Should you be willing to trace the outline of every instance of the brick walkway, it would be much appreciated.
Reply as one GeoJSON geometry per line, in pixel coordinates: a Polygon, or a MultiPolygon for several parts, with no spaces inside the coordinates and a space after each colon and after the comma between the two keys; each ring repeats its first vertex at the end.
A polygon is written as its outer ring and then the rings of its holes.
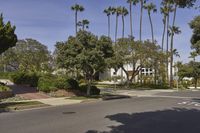
{"type": "Polygon", "coordinates": [[[23,86],[13,85],[9,86],[12,88],[14,94],[23,98],[28,99],[42,99],[49,98],[51,97],[43,93],[37,91],[37,89],[33,87],[23,86]]]}

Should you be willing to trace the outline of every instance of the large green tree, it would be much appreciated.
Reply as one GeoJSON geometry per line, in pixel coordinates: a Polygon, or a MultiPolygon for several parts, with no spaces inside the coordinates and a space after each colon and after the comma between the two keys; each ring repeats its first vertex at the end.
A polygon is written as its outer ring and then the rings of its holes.
{"type": "Polygon", "coordinates": [[[0,54],[1,54],[11,47],[15,46],[17,41],[17,34],[16,36],[15,31],[16,27],[11,25],[11,23],[9,22],[5,23],[3,19],[3,15],[1,13],[0,18],[0,54]]]}
{"type": "Polygon", "coordinates": [[[156,63],[160,63],[162,60],[158,57],[163,57],[161,54],[160,48],[156,45],[148,40],[143,42],[139,41],[135,41],[130,38],[119,38],[117,42],[115,48],[114,46],[115,51],[115,55],[113,59],[111,61],[111,65],[116,71],[121,68],[124,72],[126,75],[127,82],[128,84],[132,82],[135,77],[139,74],[142,68],[154,68],[155,61],[156,63]],[[132,66],[132,70],[127,70],[126,67],[128,64],[132,66]]]}
{"type": "Polygon", "coordinates": [[[88,86],[87,95],[90,95],[90,90],[92,81],[94,80],[94,76],[98,73],[100,72],[104,72],[105,69],[106,71],[107,65],[106,60],[111,57],[113,56],[112,43],[111,39],[105,36],[102,36],[99,38],[91,33],[89,32],[83,31],[79,31],[76,37],[70,36],[72,37],[69,37],[66,43],[61,43],[56,45],[57,49],[57,61],[59,68],[72,69],[74,68],[81,71],[79,72],[85,77],[88,82],[88,86]]]}
{"type": "Polygon", "coordinates": [[[193,31],[193,34],[191,40],[192,45],[191,48],[194,49],[200,56],[200,16],[198,16],[194,18],[195,19],[190,22],[190,26],[193,31]]]}
{"type": "Polygon", "coordinates": [[[25,40],[19,40],[16,45],[16,46],[11,48],[5,52],[3,58],[3,62],[7,67],[7,69],[15,70],[19,71],[28,72],[26,71],[35,72],[40,72],[50,70],[51,64],[50,65],[51,58],[50,53],[47,48],[46,46],[35,40],[31,39],[27,39],[25,40]]]}
{"type": "Polygon", "coordinates": [[[192,62],[190,62],[186,64],[179,64],[179,70],[178,74],[180,78],[181,79],[185,77],[192,77],[194,80],[194,84],[196,89],[197,87],[198,79],[200,79],[200,62],[190,61],[192,62]]]}

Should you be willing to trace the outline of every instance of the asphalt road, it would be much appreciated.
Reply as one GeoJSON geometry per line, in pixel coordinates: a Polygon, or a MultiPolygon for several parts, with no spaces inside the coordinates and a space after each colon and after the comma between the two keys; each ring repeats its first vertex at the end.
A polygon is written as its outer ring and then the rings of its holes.
{"type": "MultiPolygon", "coordinates": [[[[16,112],[10,113],[0,113],[0,133],[200,133],[200,100],[196,98],[200,92],[195,92],[195,93],[195,97],[192,97],[194,94],[192,94],[183,92],[178,94],[172,93],[172,95],[184,97],[189,97],[191,98],[181,98],[159,97],[134,97],[126,99],[111,100],[92,103],[85,103],[73,105],[54,107],[25,111],[16,112]]],[[[162,95],[170,95],[167,93],[162,93],[162,95]]]]}

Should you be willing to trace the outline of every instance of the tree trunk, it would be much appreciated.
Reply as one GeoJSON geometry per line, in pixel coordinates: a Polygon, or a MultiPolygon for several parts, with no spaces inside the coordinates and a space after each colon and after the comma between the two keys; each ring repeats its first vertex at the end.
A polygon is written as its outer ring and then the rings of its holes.
{"type": "Polygon", "coordinates": [[[164,27],[162,37],[162,53],[164,50],[164,43],[166,30],[166,14],[164,17],[164,21],[163,19],[164,23],[164,27]]]}
{"type": "Polygon", "coordinates": [[[108,37],[110,37],[110,16],[108,16],[108,37]]]}
{"type": "Polygon", "coordinates": [[[116,22],[115,35],[115,45],[117,41],[117,37],[118,27],[118,15],[116,15],[116,22]]]}
{"type": "Polygon", "coordinates": [[[85,29],[85,25],[83,23],[82,28],[83,32],[85,29]]]}
{"type": "Polygon", "coordinates": [[[152,39],[152,43],[154,43],[154,38],[153,25],[150,12],[148,12],[149,19],[151,27],[152,39]]]}
{"type": "Polygon", "coordinates": [[[197,80],[195,77],[195,89],[197,89],[198,78],[197,80]]]}
{"type": "Polygon", "coordinates": [[[127,83],[126,81],[128,88],[130,84],[130,82],[129,75],[125,68],[122,66],[121,69],[125,72],[127,79],[127,83]]]}
{"type": "MultiPolygon", "coordinates": [[[[174,31],[172,30],[171,40],[170,53],[170,88],[174,87],[173,86],[173,49],[174,35],[174,31]]],[[[172,27],[176,26],[175,25],[176,15],[177,9],[177,5],[176,3],[175,7],[173,21],[172,27]]]]}
{"type": "Polygon", "coordinates": [[[124,15],[122,15],[122,38],[124,38],[124,34],[125,30],[124,32],[125,27],[124,20],[124,15]]]}
{"type": "MultiPolygon", "coordinates": [[[[168,10],[167,23],[166,24],[167,28],[167,32],[166,45],[166,52],[168,55],[169,49],[169,21],[170,17],[169,12],[168,10]]],[[[167,73],[166,74],[166,79],[168,84],[169,82],[169,58],[167,55],[166,64],[166,71],[167,73]]]]}
{"type": "Polygon", "coordinates": [[[130,11],[130,27],[131,29],[130,28],[131,32],[131,38],[133,38],[133,31],[132,18],[132,2],[131,0],[129,9],[130,11]]]}
{"type": "Polygon", "coordinates": [[[75,26],[76,36],[77,34],[77,24],[78,18],[77,20],[78,15],[78,11],[76,11],[75,14],[75,26]]]}
{"type": "Polygon", "coordinates": [[[142,28],[143,14],[143,0],[140,0],[141,4],[140,11],[140,38],[139,36],[141,42],[142,40],[142,28]]]}
{"type": "MultiPolygon", "coordinates": [[[[141,5],[140,10],[140,33],[139,40],[142,41],[142,28],[143,14],[143,3],[144,5],[143,0],[140,0],[141,5]]],[[[142,78],[143,78],[142,74],[140,74],[140,84],[142,84],[142,78]]],[[[141,63],[141,58],[140,61],[141,63]]]]}
{"type": "Polygon", "coordinates": [[[91,79],[89,79],[88,82],[87,92],[87,96],[90,96],[91,86],[91,79]]]}

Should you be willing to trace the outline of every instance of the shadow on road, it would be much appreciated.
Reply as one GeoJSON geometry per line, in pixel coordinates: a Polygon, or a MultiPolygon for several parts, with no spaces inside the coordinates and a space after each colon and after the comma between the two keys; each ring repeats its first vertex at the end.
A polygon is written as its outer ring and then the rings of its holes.
{"type": "Polygon", "coordinates": [[[199,126],[200,118],[200,111],[195,109],[193,109],[173,108],[175,109],[159,111],[130,114],[124,113],[117,114],[104,117],[110,119],[111,121],[115,121],[121,123],[119,126],[110,126],[108,127],[112,130],[110,131],[100,131],[90,130],[85,133],[200,133],[200,124],[199,126]]]}

